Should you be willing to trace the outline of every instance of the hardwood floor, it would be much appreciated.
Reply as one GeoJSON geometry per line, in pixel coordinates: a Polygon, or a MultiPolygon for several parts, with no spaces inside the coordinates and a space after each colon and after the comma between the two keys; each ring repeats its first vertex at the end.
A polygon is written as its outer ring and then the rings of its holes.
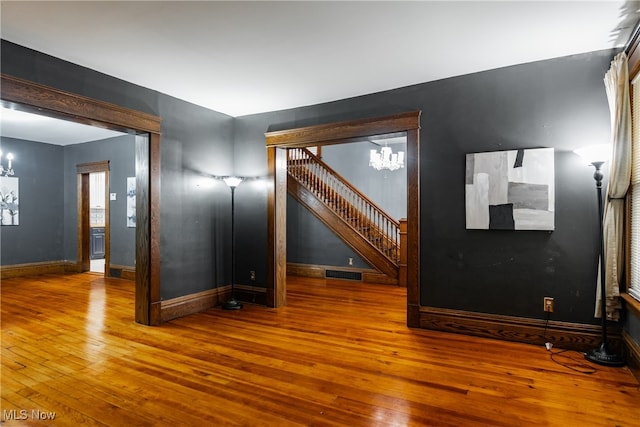
{"type": "Polygon", "coordinates": [[[1,408],[5,425],[89,425],[134,426],[262,425],[393,426],[416,425],[443,426],[574,426],[640,426],[640,386],[628,370],[589,365],[578,353],[557,354],[553,357],[574,369],[555,363],[543,347],[406,328],[404,288],[348,282],[290,278],[288,285],[288,306],[277,310],[248,304],[240,311],[211,310],[151,328],[134,323],[133,283],[85,273],[65,276],[47,275],[1,281],[2,367],[1,408]]]}

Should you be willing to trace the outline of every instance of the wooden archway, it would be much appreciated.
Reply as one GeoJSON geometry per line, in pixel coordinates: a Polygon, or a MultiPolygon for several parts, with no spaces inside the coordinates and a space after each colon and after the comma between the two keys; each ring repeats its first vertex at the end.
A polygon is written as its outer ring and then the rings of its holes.
{"type": "Polygon", "coordinates": [[[421,111],[417,111],[378,118],[333,123],[266,133],[267,156],[269,180],[271,184],[268,191],[268,264],[267,281],[267,306],[278,307],[286,305],[286,200],[287,194],[286,149],[295,147],[318,146],[348,142],[376,135],[399,132],[407,132],[407,154],[406,158],[407,182],[407,325],[413,327],[419,327],[420,249],[420,201],[419,136],[421,111]]]}
{"type": "Polygon", "coordinates": [[[160,233],[159,229],[160,207],[160,118],[156,116],[60,90],[3,74],[0,78],[1,101],[4,106],[21,110],[60,118],[84,124],[125,132],[149,135],[148,143],[136,143],[136,190],[137,194],[136,209],[137,220],[136,235],[136,275],[135,298],[135,321],[142,324],[155,325],[160,323],[160,233]]]}

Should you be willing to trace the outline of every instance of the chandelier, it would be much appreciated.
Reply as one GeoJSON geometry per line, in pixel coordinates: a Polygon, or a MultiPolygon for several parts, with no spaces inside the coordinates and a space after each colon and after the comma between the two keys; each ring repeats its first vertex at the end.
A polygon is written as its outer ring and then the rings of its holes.
{"type": "Polygon", "coordinates": [[[404,152],[400,151],[396,153],[392,153],[392,149],[384,145],[379,153],[374,149],[370,151],[369,165],[377,170],[389,170],[393,171],[404,167],[404,152]]]}
{"type": "Polygon", "coordinates": [[[14,175],[14,171],[12,167],[12,162],[14,158],[14,156],[10,153],[8,153],[6,157],[8,162],[8,167],[6,170],[2,164],[1,159],[2,155],[2,151],[0,151],[0,176],[4,175],[6,176],[10,176],[14,175]]]}

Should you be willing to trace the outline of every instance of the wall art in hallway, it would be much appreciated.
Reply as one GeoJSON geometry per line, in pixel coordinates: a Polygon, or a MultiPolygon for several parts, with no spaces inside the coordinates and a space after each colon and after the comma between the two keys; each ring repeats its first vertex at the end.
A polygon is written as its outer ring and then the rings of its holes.
{"type": "Polygon", "coordinates": [[[0,177],[0,224],[4,226],[19,225],[19,178],[15,177],[0,177]]]}

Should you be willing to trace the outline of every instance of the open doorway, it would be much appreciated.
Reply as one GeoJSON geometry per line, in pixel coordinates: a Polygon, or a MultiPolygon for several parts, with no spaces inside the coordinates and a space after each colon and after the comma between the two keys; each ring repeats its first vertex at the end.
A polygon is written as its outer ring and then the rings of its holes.
{"type": "Polygon", "coordinates": [[[420,111],[379,118],[343,122],[279,131],[267,132],[266,138],[268,170],[272,184],[269,188],[267,204],[268,222],[268,247],[267,306],[278,307],[286,305],[286,210],[287,188],[287,148],[318,146],[350,142],[362,138],[398,132],[406,132],[407,144],[406,164],[407,172],[407,228],[406,232],[407,246],[406,273],[407,299],[407,325],[414,327],[419,326],[420,239],[419,216],[420,199],[419,186],[419,145],[420,111]]]}
{"type": "Polygon", "coordinates": [[[106,237],[108,233],[109,225],[106,221],[107,217],[106,212],[109,205],[107,201],[107,189],[106,172],[101,172],[89,173],[89,179],[90,203],[89,210],[90,232],[89,259],[90,257],[90,272],[105,274],[106,237]]]}
{"type": "Polygon", "coordinates": [[[373,283],[405,286],[400,281],[401,224],[406,216],[406,171],[403,160],[406,149],[406,135],[399,133],[391,135],[380,135],[361,140],[323,146],[320,154],[314,154],[310,150],[299,148],[288,148],[287,219],[287,274],[312,277],[336,278],[373,283]]]}
{"type": "Polygon", "coordinates": [[[110,241],[109,234],[109,206],[108,201],[109,161],[101,161],[97,162],[87,163],[77,165],[78,234],[78,258],[81,271],[89,271],[99,273],[106,276],[105,266],[109,266],[110,241]]]}

